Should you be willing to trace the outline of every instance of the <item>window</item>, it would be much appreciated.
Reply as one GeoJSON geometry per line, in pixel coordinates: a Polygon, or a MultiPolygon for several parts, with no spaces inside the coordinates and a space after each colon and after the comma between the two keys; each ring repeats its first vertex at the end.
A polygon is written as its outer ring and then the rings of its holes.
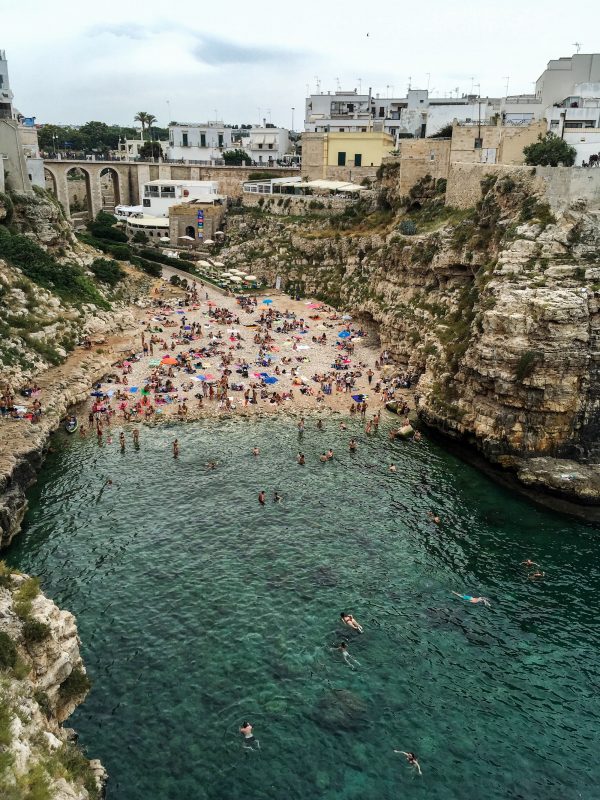
{"type": "Polygon", "coordinates": [[[273,144],[271,143],[269,144],[268,145],[268,149],[272,150],[273,148],[273,144]]]}
{"type": "Polygon", "coordinates": [[[224,143],[224,137],[223,133],[219,133],[218,136],[218,147],[221,148],[223,147],[224,143]]]}
{"type": "Polygon", "coordinates": [[[200,146],[202,147],[206,147],[206,133],[202,132],[200,135],[200,146]]]}
{"type": "Polygon", "coordinates": [[[361,167],[362,165],[362,154],[355,154],[354,159],[354,163],[355,167],[361,167]]]}
{"type": "Polygon", "coordinates": [[[479,137],[476,137],[474,141],[474,149],[482,149],[483,141],[483,139],[479,137]]]}
{"type": "Polygon", "coordinates": [[[338,153],[337,165],[340,166],[345,166],[346,164],[346,152],[340,151],[338,153]]]}
{"type": "Polygon", "coordinates": [[[263,149],[263,144],[261,143],[258,144],[258,149],[263,149]]]}
{"type": "Polygon", "coordinates": [[[385,116],[385,109],[384,107],[380,107],[379,110],[379,116],[380,118],[384,118],[385,116]]]}
{"type": "Polygon", "coordinates": [[[187,132],[183,132],[182,135],[182,145],[183,147],[187,147],[188,145],[188,134],[187,132]]]}
{"type": "Polygon", "coordinates": [[[364,128],[361,128],[361,132],[365,133],[367,132],[367,128],[366,127],[362,127],[364,128]]]}
{"type": "Polygon", "coordinates": [[[348,106],[347,106],[349,114],[354,112],[354,104],[352,103],[348,103],[348,106]]]}
{"type": "Polygon", "coordinates": [[[145,207],[149,207],[151,206],[151,202],[149,198],[144,198],[143,201],[143,206],[145,207]]]}

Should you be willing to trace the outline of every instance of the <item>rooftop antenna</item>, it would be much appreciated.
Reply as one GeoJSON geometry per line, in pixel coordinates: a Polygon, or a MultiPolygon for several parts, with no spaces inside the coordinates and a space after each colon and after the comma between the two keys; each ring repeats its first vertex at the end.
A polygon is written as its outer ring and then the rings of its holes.
{"type": "Polygon", "coordinates": [[[474,76],[471,76],[470,81],[471,79],[471,87],[470,94],[473,95],[474,87],[474,76]]]}
{"type": "Polygon", "coordinates": [[[306,97],[308,98],[310,95],[310,90],[309,83],[307,83],[306,86],[306,97]]]}
{"type": "Polygon", "coordinates": [[[459,87],[455,87],[456,96],[458,99],[459,95],[459,87]]]}
{"type": "Polygon", "coordinates": [[[582,43],[578,42],[576,42],[572,45],[577,48],[576,49],[577,54],[579,54],[582,46],[582,43]]]}
{"type": "Polygon", "coordinates": [[[506,81],[505,92],[505,97],[508,97],[508,92],[509,86],[510,76],[504,76],[504,80],[506,81]]]}
{"type": "Polygon", "coordinates": [[[390,86],[388,83],[386,86],[386,98],[389,98],[389,92],[390,86]]]}
{"type": "Polygon", "coordinates": [[[411,86],[412,76],[408,76],[408,91],[412,90],[411,89],[411,86]]]}
{"type": "Polygon", "coordinates": [[[341,85],[339,77],[337,77],[336,80],[337,91],[341,91],[341,85]]]}
{"type": "Polygon", "coordinates": [[[316,91],[317,95],[320,91],[321,83],[319,76],[315,76],[316,86],[316,91]]]}
{"type": "Polygon", "coordinates": [[[431,74],[429,71],[427,74],[426,72],[427,80],[427,90],[429,93],[430,82],[431,74]]]}
{"type": "Polygon", "coordinates": [[[358,77],[360,78],[357,78],[358,86],[358,93],[361,94],[362,94],[362,78],[358,77]]]}

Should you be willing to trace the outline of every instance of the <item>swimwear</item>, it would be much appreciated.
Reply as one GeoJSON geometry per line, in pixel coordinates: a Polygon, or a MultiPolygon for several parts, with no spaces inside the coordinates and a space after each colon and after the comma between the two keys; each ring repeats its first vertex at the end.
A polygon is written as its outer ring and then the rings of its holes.
{"type": "Polygon", "coordinates": [[[473,599],[473,597],[468,595],[462,595],[462,599],[469,601],[473,599]]]}

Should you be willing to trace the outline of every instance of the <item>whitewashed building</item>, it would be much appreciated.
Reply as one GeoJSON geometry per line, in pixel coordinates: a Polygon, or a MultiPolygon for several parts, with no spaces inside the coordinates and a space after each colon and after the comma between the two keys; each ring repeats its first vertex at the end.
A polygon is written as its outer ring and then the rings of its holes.
{"type": "Polygon", "coordinates": [[[546,117],[548,124],[548,130],[563,138],[568,143],[577,149],[576,165],[581,166],[583,162],[589,163],[590,157],[600,153],[600,81],[580,83],[573,86],[569,96],[549,107],[546,112],[546,117]]]}
{"type": "Polygon", "coordinates": [[[254,164],[273,165],[293,151],[293,146],[289,136],[289,130],[281,128],[257,127],[251,129],[249,133],[240,146],[246,151],[254,164]]]}
{"type": "Polygon", "coordinates": [[[167,158],[173,161],[200,162],[212,162],[222,159],[223,152],[232,149],[232,129],[225,126],[223,122],[210,122],[203,124],[196,123],[169,125],[169,142],[167,150],[167,158]]]}
{"type": "Polygon", "coordinates": [[[155,217],[168,217],[170,206],[186,201],[210,202],[219,196],[218,191],[218,181],[203,181],[168,179],[159,179],[145,183],[143,187],[142,199],[143,213],[148,216],[155,217]]]}

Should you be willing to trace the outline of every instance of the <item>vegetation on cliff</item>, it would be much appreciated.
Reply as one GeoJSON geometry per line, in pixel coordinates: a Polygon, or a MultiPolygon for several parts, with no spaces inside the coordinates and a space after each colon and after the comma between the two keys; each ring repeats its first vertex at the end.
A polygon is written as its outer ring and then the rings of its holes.
{"type": "Polygon", "coordinates": [[[64,800],[71,797],[97,799],[100,793],[96,776],[87,758],[69,739],[59,723],[83,700],[91,685],[81,666],[76,643],[76,631],[71,615],[60,611],[40,593],[39,581],[12,572],[0,561],[0,766],[0,796],[5,800],[64,800]]]}

